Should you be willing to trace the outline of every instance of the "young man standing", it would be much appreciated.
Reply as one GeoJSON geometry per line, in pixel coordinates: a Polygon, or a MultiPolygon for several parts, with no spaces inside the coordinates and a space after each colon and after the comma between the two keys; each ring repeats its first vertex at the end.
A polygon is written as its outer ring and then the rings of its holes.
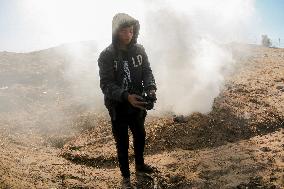
{"type": "Polygon", "coordinates": [[[105,49],[100,55],[98,60],[100,79],[100,86],[104,95],[105,105],[109,112],[111,119],[113,136],[116,142],[117,154],[121,173],[123,178],[122,183],[123,188],[131,188],[130,177],[128,154],[129,143],[128,128],[131,130],[133,137],[136,173],[153,173],[154,169],[150,166],[144,163],[145,131],[144,124],[146,113],[146,109],[151,109],[155,100],[156,85],[148,59],[147,55],[142,45],[137,44],[137,39],[140,27],[138,20],[137,20],[126,14],[122,13],[119,13],[114,16],[112,23],[112,44],[105,49]],[[142,97],[145,93],[151,100],[146,100],[142,97]]]}

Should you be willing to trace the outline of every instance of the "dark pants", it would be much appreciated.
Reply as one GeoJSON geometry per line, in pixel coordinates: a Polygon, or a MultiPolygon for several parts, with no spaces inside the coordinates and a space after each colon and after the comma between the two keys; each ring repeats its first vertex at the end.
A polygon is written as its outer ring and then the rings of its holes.
{"type": "Polygon", "coordinates": [[[112,119],[112,130],[114,138],[116,142],[117,153],[119,164],[120,170],[123,177],[130,177],[129,162],[128,154],[129,144],[129,140],[128,129],[129,127],[131,131],[133,136],[133,140],[135,157],[135,164],[138,165],[143,165],[144,163],[144,158],[143,156],[145,144],[145,140],[146,134],[144,126],[146,112],[140,110],[131,114],[121,115],[118,113],[116,114],[115,119],[112,119]]]}

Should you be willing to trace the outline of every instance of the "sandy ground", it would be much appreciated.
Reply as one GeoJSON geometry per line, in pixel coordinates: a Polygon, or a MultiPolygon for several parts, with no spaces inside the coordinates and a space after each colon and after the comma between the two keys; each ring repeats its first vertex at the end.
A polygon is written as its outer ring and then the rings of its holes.
{"type": "MultiPolygon", "coordinates": [[[[130,149],[132,180],[137,188],[172,188],[217,189],[221,188],[250,189],[261,188],[265,189],[284,188],[284,50],[251,46],[246,47],[245,52],[239,51],[236,45],[234,55],[237,60],[234,73],[227,77],[225,86],[220,95],[216,98],[211,112],[207,114],[194,113],[188,116],[174,118],[170,115],[159,117],[148,116],[146,123],[147,140],[145,156],[146,162],[156,167],[158,171],[154,174],[136,178],[133,165],[133,153],[132,142],[130,149]]],[[[115,145],[111,133],[111,127],[107,114],[91,110],[86,111],[74,103],[70,105],[68,101],[59,104],[55,97],[49,97],[55,100],[56,104],[44,104],[41,98],[31,107],[0,113],[0,144],[1,148],[0,161],[0,188],[93,188],[97,189],[112,188],[119,188],[121,179],[116,158],[115,145]],[[53,115],[59,112],[64,112],[61,118],[53,115]],[[44,124],[48,127],[37,127],[44,124]]],[[[0,96],[5,97],[6,89],[0,90],[0,96]]],[[[23,86],[17,86],[13,90],[21,91],[23,86]]]]}

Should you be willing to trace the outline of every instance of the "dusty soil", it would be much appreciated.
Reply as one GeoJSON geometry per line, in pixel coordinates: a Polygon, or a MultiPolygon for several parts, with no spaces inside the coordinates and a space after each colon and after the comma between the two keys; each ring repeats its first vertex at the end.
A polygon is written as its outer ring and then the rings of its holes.
{"type": "MultiPolygon", "coordinates": [[[[130,148],[132,180],[137,188],[173,188],[217,189],[221,188],[248,189],[261,188],[265,189],[284,188],[284,50],[251,46],[242,47],[234,46],[234,54],[236,61],[234,72],[227,77],[225,86],[214,102],[212,110],[209,114],[194,113],[190,115],[173,119],[171,114],[158,117],[148,116],[146,122],[147,141],[145,154],[146,162],[156,167],[157,173],[137,178],[134,175],[132,142],[130,148]]],[[[0,188],[94,188],[98,189],[111,188],[119,188],[121,179],[116,158],[115,144],[111,134],[111,127],[107,113],[85,108],[63,93],[47,97],[40,97],[28,107],[0,111],[0,144],[1,148],[0,159],[0,188]],[[60,112],[63,116],[54,116],[60,112]]],[[[9,90],[15,92],[25,91],[25,99],[34,99],[30,95],[43,90],[41,86],[29,88],[27,93],[25,89],[26,84],[18,84],[9,90]]],[[[8,90],[3,86],[0,92],[0,97],[7,97],[8,90]]]]}

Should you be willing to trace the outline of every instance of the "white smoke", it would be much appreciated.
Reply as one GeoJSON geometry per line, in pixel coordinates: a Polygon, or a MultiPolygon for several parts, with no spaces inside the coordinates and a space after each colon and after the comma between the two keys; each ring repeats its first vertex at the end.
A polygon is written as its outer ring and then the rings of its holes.
{"type": "Polygon", "coordinates": [[[156,107],[157,112],[172,112],[176,114],[189,114],[196,111],[206,113],[210,111],[215,97],[217,97],[224,83],[224,76],[232,69],[234,62],[232,54],[225,44],[241,41],[245,38],[246,33],[246,29],[250,24],[254,11],[254,1],[240,0],[231,1],[221,0],[208,1],[169,1],[162,8],[158,8],[160,4],[152,4],[152,10],[147,13],[146,26],[147,28],[143,40],[147,48],[158,85],[158,101],[156,107]]]}
{"type": "MultiPolygon", "coordinates": [[[[119,12],[126,12],[140,21],[141,28],[138,40],[146,48],[156,80],[158,87],[158,100],[156,107],[156,112],[173,112],[177,114],[189,114],[196,111],[205,113],[210,111],[215,97],[217,97],[223,85],[225,73],[232,68],[234,61],[230,51],[225,45],[231,42],[243,41],[246,35],[254,14],[254,0],[202,0],[196,1],[192,0],[136,1],[125,0],[121,1],[93,1],[89,0],[83,1],[56,1],[52,0],[48,1],[29,0],[25,6],[27,11],[36,10],[28,15],[33,24],[37,23],[37,28],[43,29],[45,34],[44,39],[50,36],[58,43],[85,40],[93,40],[96,44],[96,49],[88,60],[82,61],[85,57],[84,50],[79,47],[71,53],[74,58],[67,70],[67,78],[81,86],[81,90],[74,90],[75,95],[81,92],[90,93],[86,99],[95,99],[96,104],[102,105],[99,101],[103,101],[99,85],[98,67],[96,61],[100,52],[111,42],[111,22],[114,15],[119,12]]],[[[53,40],[48,38],[48,43],[53,40]]]]}

